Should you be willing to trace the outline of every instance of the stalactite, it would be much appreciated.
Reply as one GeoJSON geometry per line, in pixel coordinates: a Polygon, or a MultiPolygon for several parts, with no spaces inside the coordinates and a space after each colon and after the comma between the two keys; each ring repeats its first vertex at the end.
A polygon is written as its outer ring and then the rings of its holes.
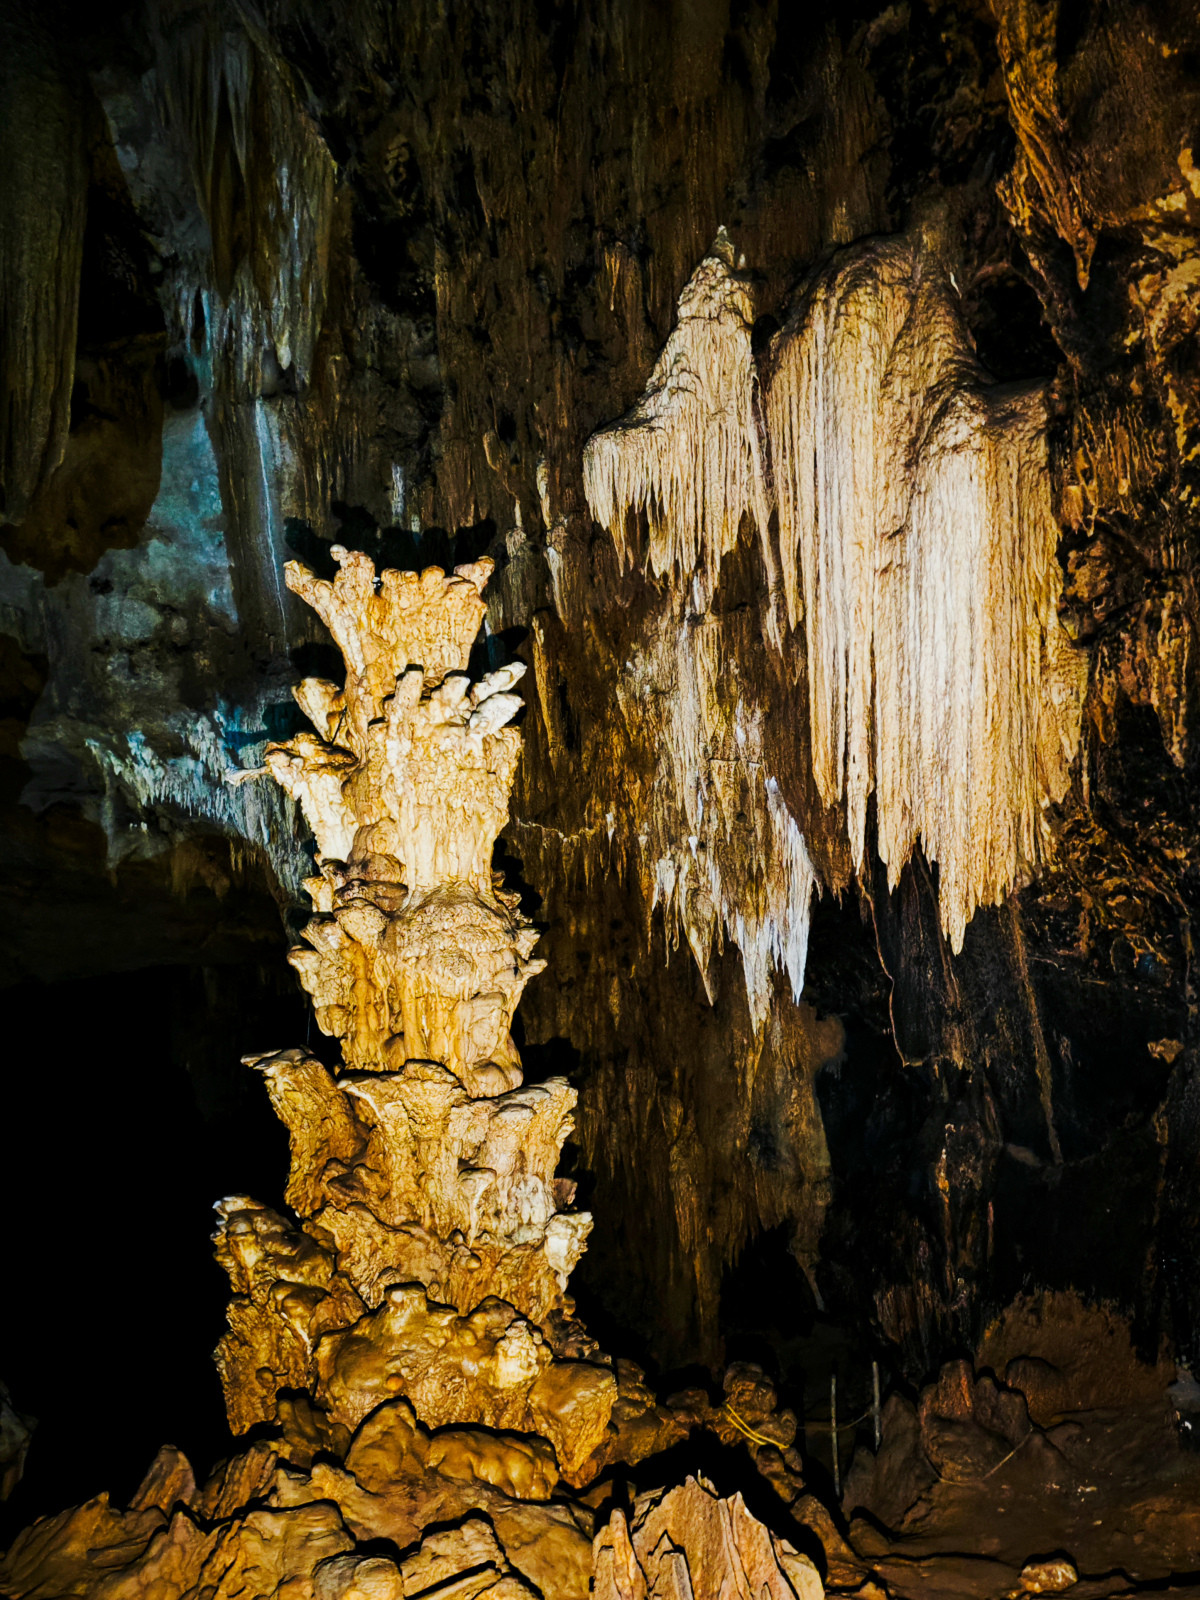
{"type": "MultiPolygon", "coordinates": [[[[1061,581],[1047,457],[1045,397],[1040,386],[992,386],[976,361],[948,274],[930,249],[900,238],[857,248],[819,279],[771,353],[765,405],[779,515],[779,584],[791,628],[805,618],[813,774],[824,803],[843,806],[855,865],[865,862],[868,800],[878,797],[878,849],[893,888],[918,842],[937,865],[943,928],[957,951],[972,913],[1026,881],[1046,855],[1046,806],[1063,798],[1078,738],[1086,662],[1071,646],[1056,614],[1061,581]]],[[[726,246],[703,262],[681,299],[679,319],[641,403],[621,423],[592,437],[584,453],[584,479],[593,514],[610,530],[624,562],[629,556],[629,517],[644,513],[650,526],[649,567],[691,588],[689,609],[702,616],[744,514],[758,527],[771,597],[766,631],[779,644],[766,466],[758,441],[749,293],[730,272],[726,246]]],[[[802,987],[805,937],[797,917],[740,928],[748,976],[764,967],[764,941],[802,987]]],[[[697,834],[697,802],[687,791],[704,764],[691,749],[674,786],[691,836],[697,834]]],[[[815,882],[799,832],[784,874],[797,894],[815,882]]],[[[704,724],[689,691],[696,674],[684,669],[678,674],[679,728],[704,724]]],[[[668,900],[685,873],[664,855],[659,887],[668,900]]]]}
{"type": "Polygon", "coordinates": [[[765,541],[770,511],[757,419],[757,381],[751,343],[753,312],[749,288],[733,269],[733,249],[722,231],[710,255],[702,262],[680,297],[677,323],[653,371],[645,395],[621,422],[592,436],[584,452],[584,488],[594,517],[612,533],[624,566],[636,559],[628,528],[630,516],[644,515],[650,528],[646,564],[656,577],[673,576],[686,585],[698,574],[706,600],[714,592],[723,557],[735,546],[743,518],[748,516],[765,541]]]}
{"type": "Polygon", "coordinates": [[[824,801],[844,804],[856,864],[865,858],[868,798],[876,794],[879,850],[893,888],[918,842],[938,866],[942,926],[957,951],[976,907],[997,902],[1034,872],[1046,853],[1046,806],[1064,795],[1078,738],[1085,659],[1072,649],[1056,614],[1061,577],[1047,463],[1045,398],[1039,386],[991,386],[974,358],[948,275],[933,256],[905,239],[860,247],[817,280],[794,325],[777,340],[767,397],[789,617],[806,621],[814,775],[824,801]]]}
{"type": "Polygon", "coordinates": [[[1000,0],[994,7],[1002,78],[1018,147],[1015,163],[1002,182],[1001,195],[1014,217],[1018,217],[1027,232],[1034,219],[1044,219],[1071,246],[1079,286],[1086,290],[1098,233],[1087,216],[1058,94],[1056,36],[1060,23],[1057,10],[1041,7],[1028,0],[1000,0]]]}
{"type": "Polygon", "coordinates": [[[259,34],[207,13],[157,20],[151,34],[155,62],[134,96],[106,94],[103,101],[131,195],[157,232],[177,238],[158,287],[171,349],[193,369],[205,401],[205,420],[213,442],[240,621],[260,646],[280,658],[303,620],[280,581],[289,516],[323,528],[330,500],[343,496],[360,448],[356,407],[345,391],[339,339],[329,337],[331,258],[339,215],[335,166],[321,134],[297,98],[290,75],[259,34]],[[155,124],[159,161],[152,172],[131,156],[146,122],[155,124]]]}
{"type": "Polygon", "coordinates": [[[767,1018],[773,968],[786,970],[797,998],[803,986],[811,896],[817,879],[801,832],[763,761],[761,728],[751,700],[730,684],[731,663],[721,652],[721,620],[709,611],[723,561],[737,542],[744,519],[758,532],[771,586],[770,503],[760,437],[756,373],[750,339],[753,312],[748,286],[733,270],[733,250],[723,233],[681,295],[678,322],[654,370],[645,397],[620,423],[593,436],[584,452],[584,483],[593,515],[610,530],[624,565],[632,559],[629,520],[643,514],[649,526],[648,567],[677,586],[680,600],[665,609],[653,645],[627,662],[617,690],[627,725],[651,717],[658,768],[640,809],[628,794],[618,799],[613,823],[635,846],[648,906],[662,905],[670,934],[685,937],[706,980],[715,941],[730,935],[741,951],[751,1012],[756,1028],[767,1018]]]}
{"type": "Polygon", "coordinates": [[[78,86],[55,69],[57,47],[37,21],[12,13],[0,22],[0,145],[6,153],[0,167],[0,521],[20,521],[38,488],[61,459],[67,439],[74,372],[87,185],[86,138],[78,86]]]}
{"type": "MultiPolygon", "coordinates": [[[[147,845],[146,837],[124,826],[125,812],[162,813],[217,825],[224,834],[261,848],[284,892],[298,896],[308,864],[295,804],[288,795],[249,787],[231,787],[226,781],[233,767],[237,747],[243,759],[263,738],[261,724],[266,705],[219,707],[209,714],[179,715],[168,731],[183,748],[180,755],[162,756],[141,729],[131,728],[118,740],[86,739],[86,745],[100,769],[105,788],[99,819],[106,832],[110,868],[147,845]]],[[[150,848],[162,847],[159,839],[150,848]]]]}
{"type": "MultiPolygon", "coordinates": [[[[768,1017],[775,971],[785,972],[797,999],[803,987],[811,901],[819,883],[801,831],[765,758],[763,720],[748,685],[740,681],[726,618],[667,604],[654,629],[625,660],[615,682],[620,744],[596,757],[606,763],[602,801],[596,793],[587,807],[589,825],[566,837],[518,823],[523,849],[545,860],[545,876],[592,881],[609,871],[635,874],[647,917],[645,935],[650,938],[649,914],[660,907],[670,947],[686,942],[707,986],[714,953],[729,937],[739,948],[753,1026],[759,1029],[768,1017]],[[621,760],[626,738],[651,753],[649,770],[643,774],[621,760]]],[[[553,751],[559,714],[543,627],[534,623],[533,654],[542,712],[553,751]]]]}
{"type": "Polygon", "coordinates": [[[756,1029],[767,1020],[774,969],[786,972],[796,999],[803,988],[811,899],[818,883],[801,831],[764,763],[760,720],[731,678],[716,617],[665,617],[654,649],[634,659],[617,689],[628,720],[645,711],[650,686],[672,688],[656,697],[658,766],[649,793],[648,814],[623,818],[625,832],[636,835],[644,898],[651,907],[661,904],[669,932],[686,940],[706,981],[714,944],[729,936],[740,950],[751,1016],[756,1029]]]}
{"type": "Polygon", "coordinates": [[[291,372],[301,388],[311,379],[324,312],[334,200],[334,165],[327,149],[277,64],[244,33],[203,18],[167,30],[157,39],[157,86],[164,127],[183,152],[208,233],[209,252],[203,281],[179,284],[181,325],[191,335],[196,290],[205,289],[205,333],[212,359],[228,361],[239,389],[231,398],[257,397],[265,374],[291,372]]]}

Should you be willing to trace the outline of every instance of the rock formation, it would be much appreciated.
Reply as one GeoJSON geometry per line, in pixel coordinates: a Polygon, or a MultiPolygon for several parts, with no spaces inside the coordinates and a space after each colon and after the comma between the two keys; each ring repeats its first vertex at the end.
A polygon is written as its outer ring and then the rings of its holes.
{"type": "Polygon", "coordinates": [[[805,620],[813,771],[822,801],[842,805],[855,866],[863,866],[869,798],[876,797],[878,850],[893,890],[918,844],[938,867],[942,927],[956,952],[977,906],[998,903],[1045,858],[1047,808],[1064,797],[1078,744],[1087,662],[1068,640],[1058,615],[1062,581],[1048,457],[1045,385],[994,385],[983,372],[963,323],[960,298],[935,249],[902,238],[857,246],[813,285],[777,344],[766,401],[779,505],[780,554],[789,623],[805,620]]]}
{"type": "MultiPolygon", "coordinates": [[[[938,867],[941,923],[955,952],[976,909],[1023,885],[1046,857],[1048,807],[1064,797],[1078,744],[1087,666],[1058,619],[1062,582],[1048,458],[1045,385],[993,385],[975,357],[950,278],[933,245],[905,238],[857,245],[806,290],[769,354],[763,395],[751,346],[753,294],[723,233],[680,297],[677,323],[639,404],[618,424],[595,435],[584,450],[583,481],[594,517],[609,529],[626,565],[639,516],[647,523],[646,567],[655,575],[689,574],[688,628],[676,614],[664,626],[681,657],[677,679],[682,721],[705,731],[714,721],[715,687],[700,650],[683,644],[712,605],[723,559],[734,549],[743,520],[758,537],[770,599],[767,633],[782,649],[782,608],[790,630],[804,623],[812,772],[820,805],[841,808],[854,869],[864,869],[868,800],[877,799],[877,848],[893,890],[918,845],[938,867]]],[[[678,834],[705,835],[707,851],[697,890],[683,885],[689,866],[662,857],[655,870],[705,971],[714,921],[692,909],[707,895],[743,952],[752,1004],[767,986],[753,933],[722,898],[717,835],[731,831],[720,782],[703,783],[704,753],[689,749],[673,792],[696,800],[677,821],[678,834]]],[[[809,896],[820,882],[798,834],[801,871],[769,867],[776,961],[787,967],[797,999],[803,987],[809,896]]],[[[759,743],[739,719],[736,762],[761,761],[759,743]]]]}
{"type": "Polygon", "coordinates": [[[734,250],[723,229],[712,251],[695,271],[680,296],[676,324],[652,372],[644,397],[619,425],[594,435],[584,451],[583,483],[594,516],[615,538],[623,567],[632,563],[628,523],[643,514],[649,526],[646,565],[656,575],[698,580],[706,604],[715,590],[723,558],[734,548],[744,516],[766,537],[770,508],[758,415],[758,378],[752,350],[753,301],[748,283],[732,270],[734,250]]]}
{"type": "MultiPolygon", "coordinates": [[[[316,913],[291,956],[325,1033],[339,1040],[343,1061],[335,1071],[298,1048],[250,1057],[291,1137],[290,1218],[242,1195],[220,1201],[215,1246],[234,1290],[216,1359],[234,1435],[267,1425],[274,1442],[252,1445],[199,1489],[186,1459],[167,1446],[124,1513],[101,1498],[26,1530],[0,1565],[0,1581],[16,1600],[48,1593],[142,1596],[303,1594],[317,1600],[402,1600],[405,1594],[573,1600],[590,1592],[592,1511],[559,1488],[589,1483],[611,1458],[636,1461],[713,1419],[703,1398],[676,1414],[657,1408],[636,1367],[604,1358],[576,1320],[567,1287],[592,1219],[566,1210],[575,1186],[554,1176],[576,1095],[562,1077],[526,1087],[509,1026],[524,983],[544,965],[529,958],[538,935],[491,865],[518,754],[519,662],[472,682],[466,671],[491,562],[378,575],[370,559],[335,546],[332,582],[293,562],[286,579],[320,614],[345,657],[345,686],[307,678],[293,692],[318,731],[268,746],[265,768],[232,774],[236,784],[271,775],[298,800],[315,836],[317,873],[307,881],[316,913]],[[358,1548],[384,1539],[399,1559],[358,1548]]],[[[665,1503],[705,1552],[702,1583],[769,1583],[773,1600],[822,1592],[814,1568],[745,1512],[690,1484],[665,1503]],[[713,1532],[727,1523],[735,1533],[727,1551],[713,1532]]],[[[629,1545],[621,1513],[597,1546],[601,1592],[624,1596],[606,1553],[629,1545]]],[[[769,1428],[774,1394],[762,1419],[753,1379],[742,1406],[769,1428]]]]}
{"type": "Polygon", "coordinates": [[[13,1405],[7,1386],[0,1382],[0,1501],[7,1499],[20,1480],[31,1440],[37,1420],[24,1415],[13,1405]]]}
{"type": "Polygon", "coordinates": [[[239,1196],[221,1202],[216,1251],[234,1286],[229,1329],[217,1357],[234,1432],[274,1418],[280,1393],[309,1392],[335,1425],[352,1430],[387,1399],[404,1394],[423,1424],[477,1423],[547,1436],[568,1478],[593,1456],[608,1426],[617,1387],[608,1363],[570,1358],[593,1349],[574,1321],[566,1286],[592,1223],[589,1215],[562,1210],[574,1187],[553,1176],[577,1096],[561,1077],[525,1088],[510,1026],[522,988],[545,964],[529,958],[538,936],[492,869],[493,845],[504,820],[521,737],[509,724],[523,702],[511,691],[524,669],[519,661],[472,683],[465,667],[481,621],[489,563],[378,576],[369,558],[334,547],[337,577],[323,581],[298,562],[287,566],[287,583],[319,613],[345,658],[345,685],[305,678],[294,694],[317,730],[268,747],[265,769],[299,802],[315,836],[317,873],[306,882],[316,911],[291,959],[315,1006],[318,1025],[340,1043],[344,1066],[335,1074],[300,1050],[251,1058],[290,1134],[292,1167],[286,1195],[299,1223],[239,1196]]]}
{"type": "Polygon", "coordinates": [[[800,828],[764,759],[761,719],[750,714],[719,645],[711,609],[724,559],[735,547],[743,521],[757,532],[771,572],[769,459],[761,428],[758,374],[751,347],[753,304],[749,284],[733,268],[733,248],[723,233],[681,293],[677,321],[639,403],[619,423],[592,436],[583,453],[583,481],[593,515],[613,536],[622,568],[639,560],[658,578],[680,575],[678,596],[645,649],[626,664],[618,693],[631,710],[650,684],[667,684],[651,803],[637,827],[626,814],[636,796],[623,796],[609,826],[636,841],[636,852],[651,911],[658,907],[676,936],[683,935],[707,984],[714,948],[728,935],[740,950],[750,1008],[757,1026],[766,1019],[774,969],[786,971],[796,1000],[803,990],[811,899],[818,881],[800,828]],[[748,822],[758,847],[753,861],[739,859],[738,845],[748,822]],[[647,524],[645,550],[640,549],[639,518],[647,524]]]}
{"type": "Polygon", "coordinates": [[[596,1544],[594,1592],[598,1600],[672,1600],[678,1596],[754,1595],[755,1600],[818,1600],[825,1593],[813,1565],[786,1542],[775,1537],[748,1513],[740,1495],[723,1501],[708,1484],[690,1477],[681,1487],[647,1496],[635,1503],[631,1528],[619,1510],[596,1544]]]}

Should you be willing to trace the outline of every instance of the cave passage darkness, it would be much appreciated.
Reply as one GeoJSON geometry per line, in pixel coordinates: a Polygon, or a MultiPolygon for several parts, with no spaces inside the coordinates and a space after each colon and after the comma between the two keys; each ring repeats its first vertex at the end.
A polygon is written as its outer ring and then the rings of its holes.
{"type": "Polygon", "coordinates": [[[669,1580],[645,1542],[667,1531],[702,1596],[698,1525],[744,1496],[775,1600],[818,1593],[980,1600],[1037,1592],[1200,1593],[1200,1102],[1194,924],[1200,905],[1200,22],[1187,0],[872,0],[799,6],[775,0],[116,0],[102,7],[0,0],[0,976],[8,1038],[0,1095],[6,1201],[0,1365],[0,1591],[16,1600],[97,1593],[105,1600],[194,1592],[398,1600],[487,1568],[504,1595],[635,1600],[625,1544],[652,1600],[669,1580]],[[467,1340],[436,1383],[370,1348],[404,1297],[425,1341],[467,1340]],[[436,569],[416,623],[379,574],[436,569]],[[528,1365],[519,1405],[487,1366],[505,1338],[528,1365]],[[499,1100],[527,1121],[511,1150],[488,1130],[499,1100]],[[435,1100],[460,1142],[436,1178],[435,1100]]]}
{"type": "Polygon", "coordinates": [[[230,1448],[211,1354],[221,1330],[226,1293],[223,1276],[211,1258],[213,1198],[250,1190],[279,1191],[286,1169],[286,1137],[240,1062],[242,1029],[266,1043],[302,1033],[308,1021],[286,973],[274,967],[179,965],[9,987],[15,1017],[56,1017],[52,1053],[60,1062],[86,1055],[98,1064],[118,1060],[138,1113],[108,1091],[102,1074],[82,1074],[68,1086],[56,1082],[43,1035],[13,1029],[11,1069],[4,1078],[3,1121],[13,1134],[5,1165],[8,1192],[22,1219],[8,1243],[11,1291],[2,1331],[3,1370],[20,1375],[21,1407],[38,1418],[38,1456],[3,1510],[5,1536],[34,1519],[108,1488],[128,1499],[165,1436],[200,1463],[210,1464],[230,1448]],[[60,1099],[70,1107],[58,1126],[53,1153],[35,1131],[49,1104],[60,1099]],[[127,1310],[139,1294],[136,1260],[143,1251],[163,1264],[131,1317],[127,1310]],[[51,1292],[43,1256],[47,1236],[58,1240],[59,1288],[51,1292]],[[97,1449],[80,1449],[80,1421],[83,1416],[97,1449]]]}

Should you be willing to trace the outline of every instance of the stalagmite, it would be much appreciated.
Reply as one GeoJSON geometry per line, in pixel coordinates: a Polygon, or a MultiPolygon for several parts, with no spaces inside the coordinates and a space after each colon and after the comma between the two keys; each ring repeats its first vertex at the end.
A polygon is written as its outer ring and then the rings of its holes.
{"type": "MultiPolygon", "coordinates": [[[[316,912],[292,958],[326,1032],[342,1042],[343,1066],[332,1070],[300,1048],[250,1057],[290,1135],[289,1216],[239,1194],[219,1202],[215,1252],[234,1290],[216,1360],[233,1433],[266,1430],[199,1489],[186,1459],[167,1447],[124,1513],[101,1498],[26,1530],[0,1563],[0,1586],[17,1600],[53,1593],[182,1600],[184,1596],[293,1595],[332,1600],[491,1596],[493,1600],[584,1600],[591,1586],[594,1511],[566,1488],[590,1483],[612,1460],[635,1462],[705,1426],[729,1430],[724,1414],[702,1402],[674,1411],[656,1405],[636,1366],[604,1357],[576,1319],[567,1287],[592,1221],[568,1209],[575,1185],[553,1175],[577,1096],[561,1077],[525,1087],[509,1024],[524,984],[543,964],[529,959],[537,935],[490,866],[521,744],[513,727],[519,662],[472,683],[466,672],[491,563],[377,576],[369,559],[332,547],[339,573],[329,582],[292,562],[286,581],[317,610],[346,658],[345,686],[308,678],[293,692],[317,730],[267,747],[265,767],[233,775],[239,784],[272,774],[300,804],[316,835],[318,872],[307,881],[316,912]]],[[[700,1491],[737,1534],[728,1553],[707,1551],[705,1573],[760,1576],[779,1600],[791,1595],[784,1572],[821,1592],[815,1573],[743,1510],[700,1491]]],[[[791,1442],[795,1423],[766,1416],[771,1441],[791,1442]]]]}
{"type": "Polygon", "coordinates": [[[1063,796],[1078,739],[1085,661],[1072,651],[1056,614],[1061,581],[1047,461],[1045,396],[1040,385],[992,386],[975,359],[948,274],[932,254],[903,238],[859,247],[819,278],[775,348],[767,394],[785,589],[791,623],[806,618],[814,776],[827,804],[844,803],[854,860],[864,861],[868,798],[877,795],[878,849],[893,887],[918,842],[938,865],[941,924],[956,951],[977,906],[995,903],[1026,880],[1045,855],[1045,807],[1063,796]]]}
{"type": "Polygon", "coordinates": [[[565,1288],[592,1221],[558,1208],[570,1188],[553,1178],[576,1096],[562,1078],[525,1088],[509,1026],[524,983],[545,964],[529,959],[537,936],[491,870],[493,844],[504,820],[521,736],[507,724],[522,703],[510,690],[524,669],[518,662],[472,684],[464,668],[480,623],[489,564],[377,576],[370,559],[333,547],[340,571],[330,582],[291,562],[286,581],[320,614],[345,657],[345,686],[306,678],[295,696],[318,730],[267,748],[266,769],[298,800],[316,836],[318,872],[307,884],[317,912],[292,958],[324,1031],[340,1040],[347,1070],[336,1076],[301,1050],[248,1059],[267,1079],[274,1106],[291,1131],[293,1168],[287,1194],[300,1226],[248,1200],[234,1197],[219,1206],[218,1254],[235,1288],[229,1331],[218,1354],[231,1421],[238,1432],[274,1415],[280,1390],[308,1389],[337,1423],[352,1429],[379,1404],[402,1392],[429,1426],[464,1420],[545,1433],[569,1473],[589,1459],[605,1433],[617,1388],[608,1365],[560,1358],[572,1312],[565,1288]]]}
{"type": "Polygon", "coordinates": [[[757,1600],[819,1600],[825,1591],[811,1561],[748,1514],[740,1493],[724,1500],[703,1480],[689,1478],[686,1483],[669,1491],[649,1494],[635,1502],[631,1528],[622,1512],[616,1512],[610,1525],[596,1538],[595,1558],[595,1600],[678,1600],[686,1596],[752,1595],[757,1600]]]}

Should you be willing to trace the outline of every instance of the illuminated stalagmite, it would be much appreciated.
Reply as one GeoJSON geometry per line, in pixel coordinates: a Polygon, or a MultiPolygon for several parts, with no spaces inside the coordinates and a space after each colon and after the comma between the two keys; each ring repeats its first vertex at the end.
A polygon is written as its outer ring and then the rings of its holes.
{"type": "Polygon", "coordinates": [[[427,1425],[466,1421],[543,1433],[569,1475],[591,1457],[607,1427],[617,1387],[608,1367],[555,1354],[587,1346],[572,1320],[566,1285],[592,1222],[589,1215],[558,1210],[574,1187],[553,1177],[576,1097],[563,1078],[524,1088],[509,1025],[525,982],[545,964],[529,959],[537,936],[491,869],[493,846],[504,819],[521,737],[508,723],[522,703],[510,690],[525,668],[516,662],[472,683],[464,669],[480,625],[489,561],[444,572],[377,574],[369,558],[333,547],[340,570],[331,583],[290,562],[286,580],[322,617],[346,660],[345,687],[306,678],[295,696],[317,729],[267,749],[267,770],[299,801],[316,837],[318,873],[306,883],[317,911],[291,959],[314,1003],[320,1028],[340,1041],[347,1069],[337,1077],[301,1050],[253,1058],[292,1137],[292,1170],[287,1196],[301,1226],[240,1197],[221,1202],[217,1253],[234,1286],[229,1329],[218,1354],[231,1424],[239,1431],[274,1416],[280,1390],[309,1390],[337,1423],[353,1428],[380,1403],[402,1392],[427,1425]]]}
{"type": "MultiPolygon", "coordinates": [[[[812,284],[765,359],[762,387],[751,351],[751,292],[723,235],[682,293],[678,321],[637,407],[585,447],[584,482],[593,514],[610,529],[623,562],[632,556],[631,518],[644,517],[649,536],[645,562],[655,576],[676,570],[693,588],[668,630],[675,638],[702,631],[721,565],[743,526],[759,540],[770,594],[765,630],[778,648],[803,622],[813,776],[819,801],[843,810],[853,864],[864,865],[868,799],[877,797],[878,849],[893,886],[918,843],[938,866],[941,922],[955,950],[977,906],[997,903],[1045,857],[1046,806],[1062,798],[1078,742],[1086,662],[1059,624],[1058,528],[1051,503],[1043,387],[993,385],[976,361],[949,272],[931,246],[903,238],[856,245],[812,284]]],[[[758,944],[802,987],[809,895],[819,880],[809,865],[798,875],[780,853],[754,896],[776,936],[756,941],[736,886],[723,886],[716,863],[727,824],[696,796],[718,697],[701,646],[679,645],[678,721],[691,719],[668,743],[688,753],[673,787],[676,850],[647,865],[675,893],[688,841],[706,840],[706,892],[744,952],[753,1013],[766,986],[758,944]]],[[[756,729],[739,717],[736,761],[761,767],[756,729]]],[[[787,813],[796,858],[809,862],[801,825],[787,813]]],[[[695,950],[697,914],[675,908],[695,950]]]]}
{"type": "MultiPolygon", "coordinates": [[[[292,959],[346,1065],[336,1073],[299,1048],[251,1058],[291,1136],[290,1218],[240,1195],[218,1204],[217,1258],[230,1274],[229,1329],[216,1352],[232,1430],[266,1432],[198,1486],[185,1458],[170,1446],[161,1451],[127,1511],[116,1511],[105,1496],[35,1524],[0,1561],[0,1585],[14,1600],[57,1594],[109,1600],[287,1595],[299,1600],[583,1600],[592,1591],[594,1534],[599,1594],[655,1593],[670,1579],[647,1528],[677,1541],[706,1582],[742,1584],[749,1573],[775,1600],[810,1600],[821,1589],[814,1567],[732,1502],[692,1483],[634,1506],[633,1544],[623,1519],[597,1530],[592,1507],[568,1488],[590,1483],[613,1462],[633,1463],[682,1440],[696,1425],[739,1439],[750,1425],[694,1395],[676,1412],[657,1406],[639,1371],[601,1354],[574,1317],[567,1282],[592,1220],[568,1211],[573,1184],[553,1177],[576,1093],[560,1078],[525,1088],[509,1028],[537,936],[491,869],[521,738],[511,727],[519,662],[472,683],[465,671],[491,563],[377,576],[372,562],[333,547],[340,569],[332,583],[293,563],[287,583],[322,615],[346,662],[345,687],[306,679],[294,693],[318,731],[267,748],[265,768],[300,801],[317,839],[317,872],[307,883],[316,912],[292,959]]],[[[751,1437],[794,1497],[800,1484],[791,1415],[754,1379],[731,1392],[751,1426],[751,1437]]]]}

